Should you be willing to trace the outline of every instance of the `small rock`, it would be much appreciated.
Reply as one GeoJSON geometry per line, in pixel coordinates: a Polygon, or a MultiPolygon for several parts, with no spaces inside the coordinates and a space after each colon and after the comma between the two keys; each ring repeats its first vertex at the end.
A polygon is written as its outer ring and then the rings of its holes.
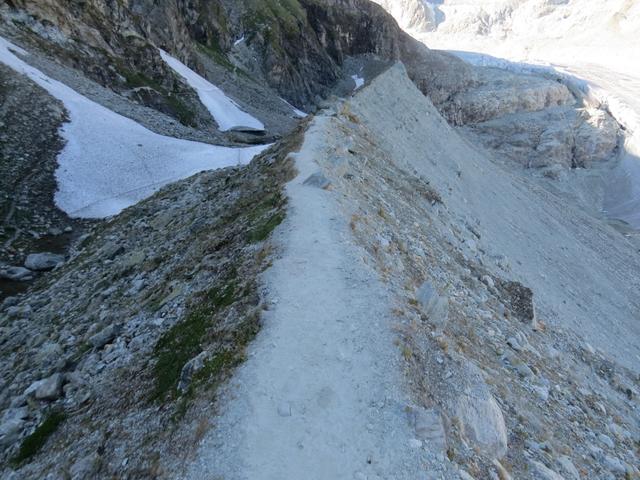
{"type": "Polygon", "coordinates": [[[114,325],[110,325],[94,335],[89,338],[89,342],[94,348],[99,349],[103,347],[107,344],[113,341],[117,335],[119,329],[114,325]]]}
{"type": "Polygon", "coordinates": [[[512,480],[512,478],[510,474],[509,473],[498,460],[493,460],[493,464],[496,469],[498,477],[501,480],[512,480]]]}
{"type": "Polygon", "coordinates": [[[423,444],[423,442],[422,441],[418,439],[413,438],[409,440],[409,447],[412,449],[418,449],[422,448],[423,444]]]}
{"type": "Polygon", "coordinates": [[[22,306],[12,306],[6,309],[6,313],[9,318],[28,318],[32,311],[31,307],[28,305],[24,305],[22,306]]]}
{"type": "Polygon", "coordinates": [[[305,185],[323,189],[327,189],[331,184],[330,180],[325,177],[322,173],[316,172],[308,177],[303,183],[305,185]]]}
{"type": "Polygon", "coordinates": [[[484,284],[488,287],[490,288],[494,288],[495,286],[495,284],[492,278],[488,275],[484,275],[481,279],[484,284]]]}
{"type": "Polygon", "coordinates": [[[511,338],[507,339],[507,343],[513,350],[518,351],[518,352],[523,350],[523,347],[520,342],[516,337],[509,337],[511,338]]]}
{"type": "Polygon", "coordinates": [[[563,455],[563,456],[558,457],[557,462],[560,472],[567,478],[571,480],[580,480],[581,478],[579,473],[577,469],[569,457],[563,455]]]}
{"type": "Polygon", "coordinates": [[[541,463],[536,461],[531,461],[531,466],[532,468],[533,478],[537,480],[564,480],[562,476],[558,474],[541,463]]]}
{"type": "Polygon", "coordinates": [[[460,480],[475,480],[474,477],[473,477],[465,471],[464,470],[460,470],[458,473],[460,480]]]}
{"type": "Polygon", "coordinates": [[[2,303],[2,308],[8,308],[17,305],[19,302],[19,298],[14,296],[10,297],[7,297],[2,303]]]}
{"type": "Polygon", "coordinates": [[[605,455],[602,461],[603,466],[612,473],[617,474],[625,474],[627,469],[623,462],[617,458],[609,455],[605,455]]]}
{"type": "Polygon", "coordinates": [[[604,444],[611,449],[614,449],[615,447],[614,441],[607,435],[602,433],[598,435],[598,439],[604,444]]]}
{"type": "Polygon", "coordinates": [[[98,455],[96,453],[92,453],[76,461],[71,467],[69,472],[71,476],[71,480],[88,480],[96,477],[95,475],[99,459],[98,455]]]}
{"type": "Polygon", "coordinates": [[[194,374],[201,370],[204,366],[208,355],[207,352],[202,352],[187,362],[183,367],[181,371],[180,378],[178,385],[178,390],[184,393],[189,388],[194,374]]]}
{"type": "Polygon", "coordinates": [[[438,452],[446,452],[446,436],[440,413],[433,409],[415,408],[410,411],[410,416],[418,439],[424,442],[431,449],[438,452]]]}
{"type": "Polygon", "coordinates": [[[46,252],[27,255],[24,265],[27,269],[35,271],[46,271],[51,270],[65,261],[64,256],[46,252]]]}
{"type": "Polygon", "coordinates": [[[277,409],[279,416],[284,417],[289,417],[292,415],[292,411],[291,406],[289,402],[283,402],[278,405],[277,409]]]}
{"type": "Polygon", "coordinates": [[[523,378],[531,378],[535,376],[534,372],[533,371],[529,366],[524,363],[521,363],[517,365],[516,364],[515,368],[519,375],[523,378]]]}
{"type": "Polygon", "coordinates": [[[548,400],[550,392],[549,387],[545,386],[535,385],[533,389],[541,400],[545,402],[548,400]]]}

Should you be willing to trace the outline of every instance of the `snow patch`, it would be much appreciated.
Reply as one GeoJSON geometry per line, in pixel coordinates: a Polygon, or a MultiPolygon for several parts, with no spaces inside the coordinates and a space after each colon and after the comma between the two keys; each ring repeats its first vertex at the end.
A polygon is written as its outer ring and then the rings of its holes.
{"type": "Polygon", "coordinates": [[[280,97],[279,97],[281,101],[282,101],[290,107],[293,111],[296,116],[300,118],[303,118],[308,116],[308,114],[298,109],[292,105],[284,99],[280,97]]]}
{"type": "Polygon", "coordinates": [[[243,34],[243,36],[234,42],[234,46],[236,46],[245,41],[245,37],[243,34]]]}
{"type": "Polygon", "coordinates": [[[160,48],[160,53],[163,60],[177,73],[184,78],[187,83],[197,92],[201,102],[209,111],[218,125],[220,131],[227,131],[233,129],[238,129],[247,128],[255,130],[264,131],[264,125],[257,119],[240,109],[236,102],[228,97],[217,87],[160,48]]]}
{"type": "Polygon", "coordinates": [[[365,81],[365,79],[357,74],[351,76],[355,84],[355,89],[353,90],[357,90],[359,89],[364,85],[365,81]]]}
{"type": "Polygon", "coordinates": [[[248,163],[256,155],[268,147],[264,145],[245,148],[233,148],[217,146],[163,136],[152,132],[134,121],[116,113],[86,98],[60,82],[50,78],[17,57],[12,52],[24,52],[0,36],[0,62],[25,75],[63,103],[69,114],[70,121],[62,126],[60,134],[67,143],[58,157],[56,176],[58,187],[55,196],[55,204],[72,217],[93,218],[103,218],[113,215],[151,195],[165,185],[203,171],[248,163]]]}

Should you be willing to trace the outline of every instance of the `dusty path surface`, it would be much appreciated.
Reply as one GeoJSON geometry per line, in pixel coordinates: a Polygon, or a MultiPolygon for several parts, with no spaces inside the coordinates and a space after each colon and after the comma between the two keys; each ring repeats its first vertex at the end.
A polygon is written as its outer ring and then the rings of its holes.
{"type": "Polygon", "coordinates": [[[410,448],[412,433],[405,410],[408,404],[403,392],[398,352],[393,343],[388,295],[374,273],[362,262],[362,251],[354,246],[347,221],[338,209],[330,191],[302,183],[318,169],[313,160],[325,153],[329,117],[318,116],[314,121],[296,161],[300,175],[287,186],[291,211],[276,237],[282,254],[265,274],[266,298],[270,303],[263,329],[251,350],[250,357],[228,389],[221,416],[212,435],[204,441],[198,458],[187,478],[262,479],[320,479],[383,478],[420,479],[420,450],[410,448]]]}

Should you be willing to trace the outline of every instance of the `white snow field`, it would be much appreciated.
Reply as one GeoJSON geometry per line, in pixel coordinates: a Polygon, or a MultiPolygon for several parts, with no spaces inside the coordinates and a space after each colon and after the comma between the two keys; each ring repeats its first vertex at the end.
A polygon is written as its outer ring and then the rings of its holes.
{"type": "Polygon", "coordinates": [[[132,120],[116,113],[84,97],[62,83],[48,77],[13,54],[11,50],[26,55],[24,51],[0,37],[0,61],[14,70],[27,76],[63,103],[68,112],[69,122],[62,125],[61,134],[67,144],[58,156],[56,205],[72,217],[91,218],[102,218],[114,215],[154,193],[166,184],[188,177],[201,171],[226,167],[247,163],[268,146],[257,146],[246,148],[235,148],[216,146],[168,137],[154,133],[132,120]]]}
{"type": "Polygon", "coordinates": [[[262,122],[245,112],[231,99],[224,94],[220,89],[160,48],[160,53],[163,60],[177,73],[184,78],[187,83],[197,92],[201,102],[207,108],[218,125],[220,131],[227,131],[233,129],[249,129],[263,131],[264,127],[262,122]]]}

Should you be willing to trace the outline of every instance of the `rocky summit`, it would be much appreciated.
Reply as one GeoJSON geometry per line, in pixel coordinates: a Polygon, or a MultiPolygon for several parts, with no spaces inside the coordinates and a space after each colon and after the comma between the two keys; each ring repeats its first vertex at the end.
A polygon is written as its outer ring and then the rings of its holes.
{"type": "Polygon", "coordinates": [[[640,479],[640,140],[640,74],[619,59],[640,54],[632,43],[640,1],[614,1],[606,11],[583,0],[486,2],[387,0],[120,0],[5,0],[0,6],[0,471],[1,479],[450,480],[523,480],[640,479]],[[499,54],[509,49],[542,56],[539,63],[499,54]],[[575,24],[604,32],[598,45],[575,29],[575,24]]]}

